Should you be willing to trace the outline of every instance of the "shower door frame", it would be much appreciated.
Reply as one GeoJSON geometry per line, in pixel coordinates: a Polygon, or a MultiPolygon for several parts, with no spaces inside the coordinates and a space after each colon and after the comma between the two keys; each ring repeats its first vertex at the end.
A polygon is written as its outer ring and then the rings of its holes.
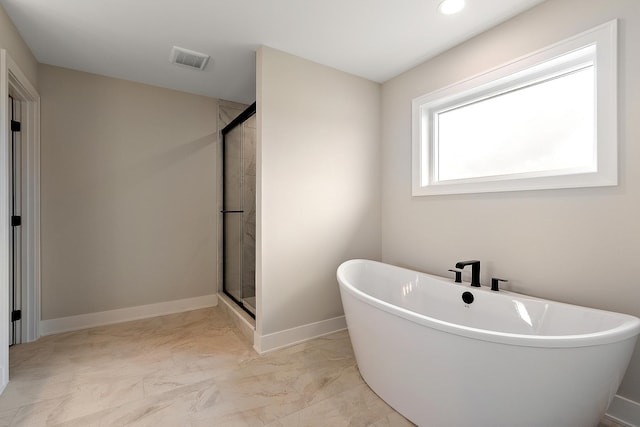
{"type": "MultiPolygon", "coordinates": [[[[222,162],[221,160],[222,169],[221,173],[222,179],[222,193],[221,202],[222,206],[220,211],[222,224],[222,261],[221,265],[222,271],[222,292],[232,300],[244,311],[250,316],[255,319],[255,314],[245,307],[244,303],[228,292],[225,286],[227,282],[226,261],[227,261],[226,240],[225,214],[232,213],[240,213],[237,211],[227,211],[225,208],[225,183],[226,135],[238,126],[240,126],[251,117],[256,114],[256,102],[254,102],[227,125],[221,130],[222,138],[222,162]]],[[[242,293],[242,282],[240,288],[242,293]]]]}

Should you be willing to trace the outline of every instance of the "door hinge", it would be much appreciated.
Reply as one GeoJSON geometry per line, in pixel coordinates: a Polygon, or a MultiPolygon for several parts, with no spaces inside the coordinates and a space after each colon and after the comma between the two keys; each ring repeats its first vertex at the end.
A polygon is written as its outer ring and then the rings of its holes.
{"type": "Polygon", "coordinates": [[[11,226],[21,226],[21,216],[11,216],[11,226]]]}
{"type": "Polygon", "coordinates": [[[20,320],[21,320],[21,310],[13,310],[11,314],[11,321],[14,322],[20,320]]]}
{"type": "Polygon", "coordinates": [[[20,132],[21,130],[21,122],[13,120],[11,120],[11,131],[14,132],[20,132]]]}

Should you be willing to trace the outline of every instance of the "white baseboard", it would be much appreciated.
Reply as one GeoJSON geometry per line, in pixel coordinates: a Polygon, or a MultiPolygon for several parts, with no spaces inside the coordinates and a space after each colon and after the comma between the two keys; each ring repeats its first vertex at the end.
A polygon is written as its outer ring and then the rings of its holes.
{"type": "Polygon", "coordinates": [[[45,320],[41,320],[39,329],[42,336],[71,331],[147,318],[182,312],[215,306],[218,304],[218,298],[216,294],[158,303],[112,310],[53,319],[45,320]]]}
{"type": "Polygon", "coordinates": [[[287,347],[316,338],[346,329],[346,320],[344,316],[341,316],[321,321],[289,329],[261,336],[256,334],[254,338],[254,349],[261,354],[282,348],[287,347]]]}
{"type": "Polygon", "coordinates": [[[627,427],[640,427],[640,403],[620,396],[616,395],[609,407],[605,416],[615,422],[623,425],[627,427]]]}

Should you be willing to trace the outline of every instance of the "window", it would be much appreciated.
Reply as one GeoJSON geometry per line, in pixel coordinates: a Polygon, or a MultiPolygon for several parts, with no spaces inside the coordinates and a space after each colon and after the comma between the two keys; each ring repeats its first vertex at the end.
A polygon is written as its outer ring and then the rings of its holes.
{"type": "Polygon", "coordinates": [[[413,195],[426,195],[617,185],[616,50],[616,20],[587,32],[488,72],[413,100],[413,195]]]}

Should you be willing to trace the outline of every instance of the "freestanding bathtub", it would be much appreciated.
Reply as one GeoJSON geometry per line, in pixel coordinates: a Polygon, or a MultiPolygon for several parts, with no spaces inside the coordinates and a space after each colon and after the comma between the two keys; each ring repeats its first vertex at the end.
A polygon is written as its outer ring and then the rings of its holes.
{"type": "Polygon", "coordinates": [[[617,390],[631,357],[640,327],[640,321],[637,317],[529,297],[509,292],[470,287],[468,283],[457,284],[452,280],[367,260],[352,260],[341,264],[337,273],[347,323],[360,373],[371,388],[385,401],[410,420],[422,427],[581,427],[596,426],[617,390]],[[474,302],[466,303],[461,299],[464,292],[472,292],[474,302]]]}

